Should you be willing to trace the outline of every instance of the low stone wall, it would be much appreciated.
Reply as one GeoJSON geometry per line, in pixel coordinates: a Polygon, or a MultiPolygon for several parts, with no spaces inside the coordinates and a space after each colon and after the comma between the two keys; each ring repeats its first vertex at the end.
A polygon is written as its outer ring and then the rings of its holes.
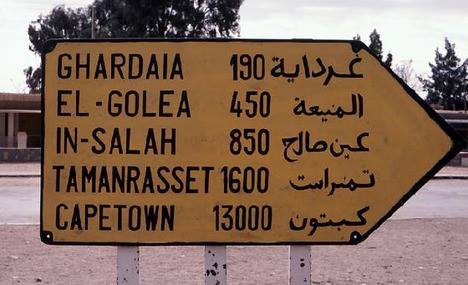
{"type": "Polygon", "coordinates": [[[39,148],[27,148],[23,149],[13,148],[0,148],[0,162],[40,162],[41,158],[41,149],[39,148]]]}
{"type": "Polygon", "coordinates": [[[457,154],[452,160],[451,159],[447,165],[448,166],[461,166],[461,155],[459,154],[457,154]]]}
{"type": "Polygon", "coordinates": [[[468,152],[459,152],[447,165],[447,166],[468,167],[468,152]]]}
{"type": "MultiPolygon", "coordinates": [[[[27,148],[23,149],[13,148],[0,148],[0,162],[41,162],[41,148],[27,148]]],[[[461,152],[454,157],[447,165],[450,166],[459,166],[468,167],[468,152],[461,152]]]]}
{"type": "Polygon", "coordinates": [[[462,152],[457,155],[460,157],[460,165],[464,167],[468,167],[468,152],[462,152]]]}

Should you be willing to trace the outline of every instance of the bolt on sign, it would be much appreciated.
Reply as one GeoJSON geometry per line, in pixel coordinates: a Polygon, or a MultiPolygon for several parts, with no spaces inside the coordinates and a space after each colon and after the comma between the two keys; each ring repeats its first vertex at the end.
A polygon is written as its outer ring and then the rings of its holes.
{"type": "Polygon", "coordinates": [[[43,58],[43,143],[41,213],[41,240],[49,244],[353,244],[363,241],[465,145],[447,124],[392,72],[373,56],[365,45],[358,41],[272,40],[126,40],[65,40],[51,41],[43,58]]]}

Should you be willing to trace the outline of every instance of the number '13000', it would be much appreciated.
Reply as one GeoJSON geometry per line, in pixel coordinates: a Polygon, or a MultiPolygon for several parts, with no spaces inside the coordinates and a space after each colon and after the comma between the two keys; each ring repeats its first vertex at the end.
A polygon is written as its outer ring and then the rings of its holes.
{"type": "Polygon", "coordinates": [[[227,231],[235,230],[240,231],[248,230],[252,231],[261,230],[270,230],[272,226],[272,207],[268,205],[261,206],[253,205],[248,206],[240,205],[236,206],[230,205],[216,205],[213,209],[215,216],[215,230],[218,231],[222,230],[227,231]]]}

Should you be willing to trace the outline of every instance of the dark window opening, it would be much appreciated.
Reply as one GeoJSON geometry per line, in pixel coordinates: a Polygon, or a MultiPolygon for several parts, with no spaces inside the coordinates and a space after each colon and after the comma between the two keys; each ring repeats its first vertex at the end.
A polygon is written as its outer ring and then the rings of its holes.
{"type": "Polygon", "coordinates": [[[4,129],[5,131],[4,136],[8,136],[8,120],[9,118],[8,113],[5,113],[4,115],[5,119],[5,121],[4,119],[5,125],[4,129]]]}

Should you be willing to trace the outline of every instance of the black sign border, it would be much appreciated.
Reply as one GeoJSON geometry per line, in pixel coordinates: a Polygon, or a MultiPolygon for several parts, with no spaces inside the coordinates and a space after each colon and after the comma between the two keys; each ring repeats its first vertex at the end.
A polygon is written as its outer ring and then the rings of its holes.
{"type": "Polygon", "coordinates": [[[371,51],[363,42],[355,40],[336,40],[294,39],[231,39],[223,38],[201,39],[180,38],[170,39],[148,38],[115,38],[111,39],[54,39],[50,40],[45,43],[45,51],[41,58],[42,77],[41,100],[41,110],[42,114],[41,123],[41,133],[42,137],[41,152],[41,182],[40,205],[40,238],[43,243],[51,245],[89,245],[112,246],[159,246],[202,245],[206,246],[213,245],[331,245],[355,245],[365,240],[390,217],[410,198],[459,152],[466,147],[466,143],[462,137],[438,114],[401,79],[375,55],[371,51]],[[351,237],[348,241],[328,242],[319,242],[315,241],[307,242],[219,242],[212,241],[200,242],[173,242],[151,243],[127,242],[92,242],[54,241],[52,232],[44,230],[43,225],[44,162],[45,126],[45,105],[44,101],[45,95],[45,60],[46,54],[53,51],[58,43],[107,43],[159,42],[240,42],[269,43],[273,42],[284,43],[336,43],[349,44],[354,52],[364,49],[378,61],[393,77],[405,90],[410,96],[443,131],[450,137],[452,144],[450,149],[426,174],[422,176],[400,200],[371,228],[366,233],[362,234],[355,232],[351,233],[351,237]]]}

